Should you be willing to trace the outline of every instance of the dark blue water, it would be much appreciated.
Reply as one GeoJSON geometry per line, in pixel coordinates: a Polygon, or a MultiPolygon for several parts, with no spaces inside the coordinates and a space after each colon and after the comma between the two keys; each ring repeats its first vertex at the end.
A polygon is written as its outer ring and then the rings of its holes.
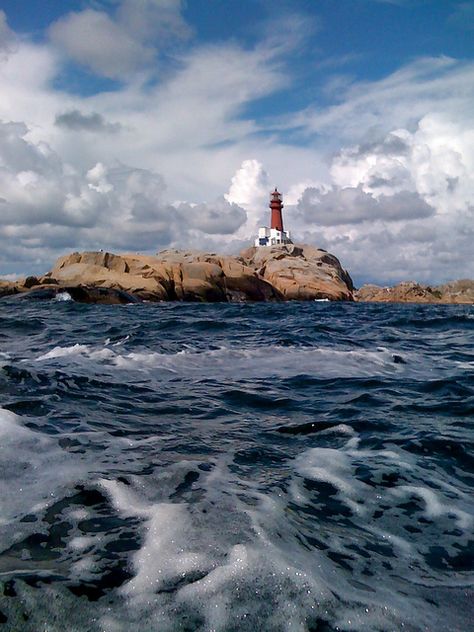
{"type": "Polygon", "coordinates": [[[158,304],[123,306],[90,306],[66,302],[37,302],[12,298],[0,301],[0,620],[5,630],[46,631],[298,630],[465,631],[474,629],[474,310],[471,306],[407,306],[321,303],[233,305],[158,304]]]}

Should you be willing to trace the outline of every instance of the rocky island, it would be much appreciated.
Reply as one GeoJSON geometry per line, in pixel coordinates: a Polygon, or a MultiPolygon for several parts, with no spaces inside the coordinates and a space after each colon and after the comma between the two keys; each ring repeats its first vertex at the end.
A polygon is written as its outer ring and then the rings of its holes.
{"type": "Polygon", "coordinates": [[[155,255],[127,254],[115,254],[108,252],[74,252],[58,259],[51,270],[44,275],[27,277],[16,281],[0,281],[0,298],[13,295],[46,299],[67,294],[77,302],[112,304],[149,301],[233,302],[310,300],[413,303],[474,304],[474,280],[462,280],[438,286],[421,285],[415,282],[404,282],[391,287],[365,285],[356,290],[349,274],[334,255],[310,245],[285,244],[265,247],[251,247],[234,256],[194,251],[164,250],[155,255]]]}
{"type": "Polygon", "coordinates": [[[362,302],[375,302],[416,303],[465,304],[474,304],[474,280],[464,279],[436,286],[423,285],[413,281],[405,282],[400,283],[392,287],[382,287],[370,284],[363,286],[354,293],[354,300],[362,302]]]}
{"type": "Polygon", "coordinates": [[[28,294],[32,297],[51,298],[67,292],[75,301],[94,303],[120,303],[146,301],[176,301],[225,302],[304,300],[354,300],[352,280],[335,256],[313,246],[288,244],[263,248],[253,247],[243,251],[238,257],[191,251],[165,250],[155,255],[125,254],[119,255],[107,252],[77,252],[61,257],[45,275],[28,277],[15,281],[0,281],[0,297],[15,294],[28,294]]]}

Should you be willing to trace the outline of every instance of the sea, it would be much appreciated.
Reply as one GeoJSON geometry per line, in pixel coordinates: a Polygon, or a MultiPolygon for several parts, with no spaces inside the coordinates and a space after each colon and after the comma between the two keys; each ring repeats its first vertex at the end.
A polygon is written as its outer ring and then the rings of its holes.
{"type": "Polygon", "coordinates": [[[474,629],[474,306],[409,305],[315,302],[240,304],[157,303],[110,306],[77,304],[65,294],[50,302],[11,297],[0,300],[0,630],[18,632],[328,631],[467,632],[474,629]]]}

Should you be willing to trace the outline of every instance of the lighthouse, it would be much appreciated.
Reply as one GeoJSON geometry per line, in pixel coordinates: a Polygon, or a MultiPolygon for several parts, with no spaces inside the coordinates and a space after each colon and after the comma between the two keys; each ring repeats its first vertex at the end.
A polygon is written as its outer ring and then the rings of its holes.
{"type": "Polygon", "coordinates": [[[255,247],[266,246],[283,245],[292,243],[289,232],[284,230],[283,225],[283,219],[282,210],[283,208],[282,195],[275,186],[275,190],[270,193],[270,202],[269,207],[271,211],[270,223],[270,227],[264,226],[259,228],[257,237],[255,240],[255,247]]]}

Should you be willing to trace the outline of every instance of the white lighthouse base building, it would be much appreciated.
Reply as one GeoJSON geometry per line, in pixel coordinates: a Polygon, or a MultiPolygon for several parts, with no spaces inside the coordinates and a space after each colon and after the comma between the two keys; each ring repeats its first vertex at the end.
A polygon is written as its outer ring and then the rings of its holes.
{"type": "Polygon", "coordinates": [[[288,244],[292,244],[289,231],[281,231],[275,228],[264,227],[260,227],[258,231],[258,235],[255,241],[255,247],[266,246],[270,246],[288,244]]]}

